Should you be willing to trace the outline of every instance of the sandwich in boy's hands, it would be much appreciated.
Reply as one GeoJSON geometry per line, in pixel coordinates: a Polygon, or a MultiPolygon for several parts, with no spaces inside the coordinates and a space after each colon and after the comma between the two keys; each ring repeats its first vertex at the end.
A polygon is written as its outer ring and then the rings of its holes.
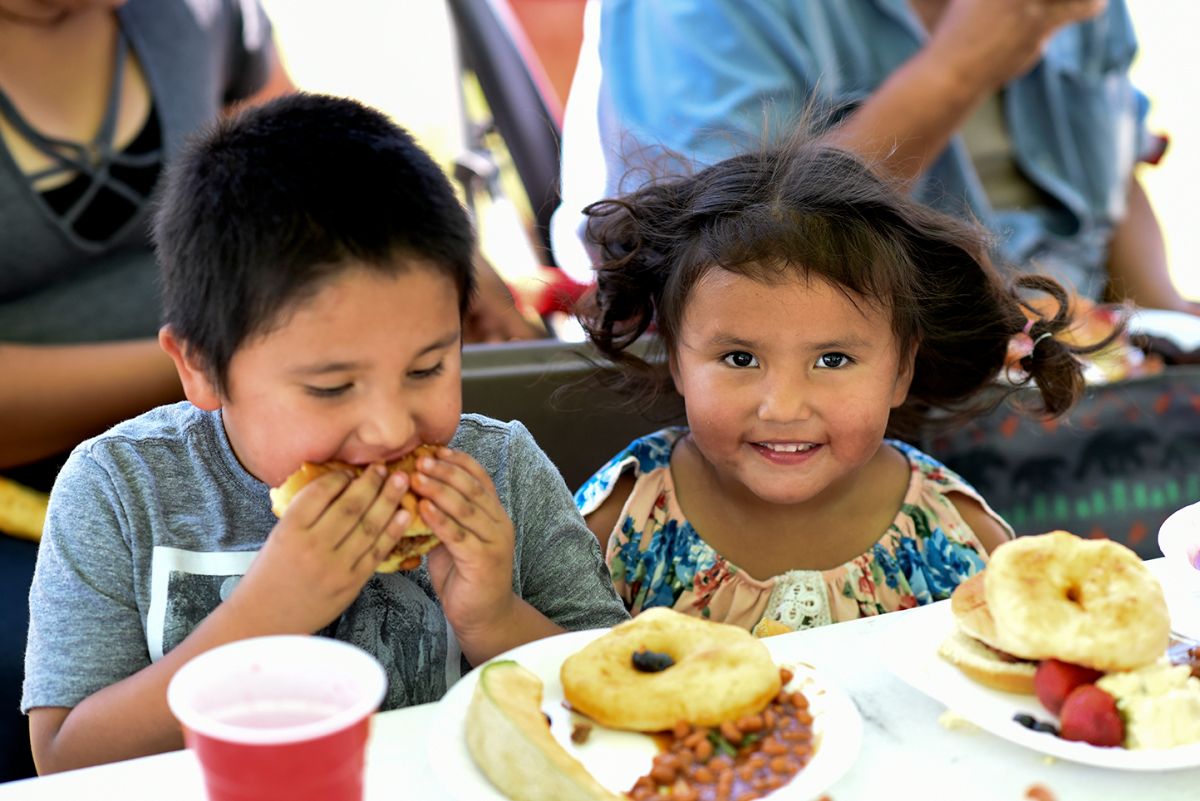
{"type": "MultiPolygon", "coordinates": [[[[378,573],[388,573],[416,568],[420,565],[422,556],[438,546],[440,542],[417,510],[417,496],[409,489],[400,500],[401,509],[407,513],[404,525],[398,516],[396,523],[403,526],[401,537],[385,560],[374,569],[378,573]]],[[[350,476],[359,476],[369,467],[355,465],[334,460],[320,463],[306,462],[282,484],[270,490],[273,514],[282,518],[298,492],[318,477],[332,471],[341,471],[350,476]]],[[[436,453],[437,445],[422,444],[401,459],[388,462],[383,467],[389,477],[401,474],[405,477],[405,486],[410,487],[418,458],[436,453]]]]}

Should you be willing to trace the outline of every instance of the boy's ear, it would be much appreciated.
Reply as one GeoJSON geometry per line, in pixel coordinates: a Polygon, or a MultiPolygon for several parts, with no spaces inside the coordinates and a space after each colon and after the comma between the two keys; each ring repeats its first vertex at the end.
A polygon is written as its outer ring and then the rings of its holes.
{"type": "Polygon", "coordinates": [[[206,411],[215,411],[223,406],[221,395],[209,377],[208,371],[191,353],[187,343],[177,337],[169,326],[163,326],[159,332],[159,345],[174,363],[187,399],[194,405],[206,411]]]}
{"type": "Polygon", "coordinates": [[[898,408],[906,401],[915,371],[915,359],[920,343],[914,343],[905,354],[901,355],[898,373],[891,402],[891,408],[898,408]]]}

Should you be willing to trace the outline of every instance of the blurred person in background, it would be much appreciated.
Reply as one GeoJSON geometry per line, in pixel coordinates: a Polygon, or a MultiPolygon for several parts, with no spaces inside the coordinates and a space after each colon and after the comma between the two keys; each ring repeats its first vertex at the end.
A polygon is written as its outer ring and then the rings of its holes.
{"type": "Polygon", "coordinates": [[[1128,80],[1137,43],[1124,0],[664,0],[591,0],[580,60],[566,113],[563,154],[563,198],[552,225],[556,258],[577,280],[590,280],[593,260],[580,240],[582,207],[663,173],[663,165],[676,157],[706,165],[785,133],[809,106],[832,109],[836,123],[827,133],[832,142],[860,154],[910,186],[915,197],[941,210],[982,221],[994,234],[997,260],[1017,270],[1050,274],[1085,298],[1129,300],[1140,306],[1200,314],[1200,306],[1183,299],[1170,281],[1160,227],[1133,169],[1140,160],[1153,160],[1159,141],[1144,130],[1147,101],[1128,80]]]}
{"type": "MultiPolygon", "coordinates": [[[[274,45],[269,21],[255,0],[0,0],[0,483],[12,479],[40,490],[47,490],[70,447],[116,422],[183,396],[172,362],[158,347],[159,309],[156,266],[147,228],[148,214],[165,167],[186,138],[235,104],[260,100],[293,90],[274,45]]],[[[33,774],[25,720],[18,712],[29,586],[37,545],[0,535],[0,602],[4,607],[0,643],[0,781],[33,774]]]]}
{"type": "MultiPolygon", "coordinates": [[[[0,532],[37,538],[41,523],[9,515],[19,495],[44,509],[44,497],[25,490],[48,491],[69,450],[78,442],[145,410],[184,397],[174,367],[157,343],[160,314],[156,265],[146,222],[165,168],[187,138],[239,104],[260,102],[295,89],[273,40],[273,28],[259,0],[0,0],[0,424],[0,532]]],[[[0,603],[8,609],[0,626],[0,703],[8,706],[0,714],[0,781],[33,773],[24,720],[17,712],[25,636],[27,596],[37,544],[0,534],[0,603]]],[[[480,289],[463,324],[466,341],[491,342],[545,335],[518,313],[507,287],[482,257],[476,258],[480,289]]]]}

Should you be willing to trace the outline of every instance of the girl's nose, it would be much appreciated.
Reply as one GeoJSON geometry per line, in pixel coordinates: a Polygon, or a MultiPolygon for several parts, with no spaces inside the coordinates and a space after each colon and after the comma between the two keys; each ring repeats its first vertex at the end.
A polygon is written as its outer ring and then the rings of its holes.
{"type": "Polygon", "coordinates": [[[768,378],[764,385],[764,390],[759,407],[759,418],[765,421],[784,423],[810,419],[813,414],[812,396],[811,387],[803,376],[777,375],[768,378]]]}

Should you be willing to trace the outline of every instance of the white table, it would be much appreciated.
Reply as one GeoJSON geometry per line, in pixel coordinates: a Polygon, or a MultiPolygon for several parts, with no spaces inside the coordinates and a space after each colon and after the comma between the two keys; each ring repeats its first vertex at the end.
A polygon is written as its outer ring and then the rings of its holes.
{"type": "MultiPolygon", "coordinates": [[[[1193,801],[1200,798],[1200,768],[1156,773],[1111,770],[1052,759],[974,728],[947,728],[938,721],[945,708],[902,682],[876,661],[880,638],[903,616],[930,614],[926,607],[784,636],[802,640],[806,660],[849,693],[865,720],[862,750],[852,770],[827,791],[833,801],[992,801],[1025,801],[1028,788],[1038,783],[1051,791],[1057,801],[1129,801],[1133,799],[1193,801]]],[[[111,799],[115,801],[205,801],[199,767],[190,751],[176,752],[0,785],[0,799],[111,799]]],[[[366,787],[367,801],[408,801],[412,799],[450,799],[427,765],[428,733],[438,718],[436,703],[376,715],[369,747],[366,787]]],[[[1170,578],[1161,559],[1147,563],[1167,582],[1170,578]]]]}

